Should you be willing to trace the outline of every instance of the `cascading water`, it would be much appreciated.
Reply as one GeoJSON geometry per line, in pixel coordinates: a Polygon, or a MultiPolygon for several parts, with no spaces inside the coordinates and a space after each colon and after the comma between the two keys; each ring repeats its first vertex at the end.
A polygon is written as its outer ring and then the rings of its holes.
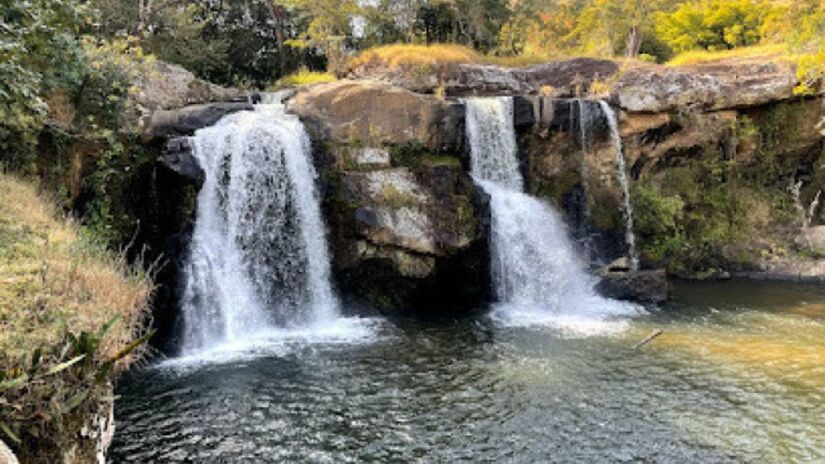
{"type": "MultiPolygon", "coordinates": [[[[581,198],[577,205],[578,213],[576,236],[579,241],[585,257],[593,262],[599,262],[600,258],[594,248],[590,228],[590,213],[588,201],[588,174],[587,155],[590,149],[590,131],[595,119],[595,113],[591,110],[593,105],[591,101],[580,99],[575,99],[578,112],[579,141],[581,148],[581,156],[579,168],[581,179],[581,198]]],[[[571,120],[571,130],[575,126],[571,120]]],[[[572,118],[573,112],[571,107],[570,113],[572,118]]]]}
{"type": "Polygon", "coordinates": [[[607,120],[611,138],[614,148],[616,160],[617,176],[622,192],[623,217],[625,225],[625,239],[630,260],[630,269],[634,271],[638,270],[639,262],[638,256],[636,250],[636,243],[634,231],[634,216],[630,194],[622,143],[618,126],[618,121],[615,113],[607,102],[600,100],[599,104],[607,120]]]}
{"type": "Polygon", "coordinates": [[[239,112],[225,117],[214,126],[198,130],[191,139],[195,155],[206,174],[198,199],[198,210],[190,248],[182,306],[184,321],[183,351],[188,353],[226,342],[232,342],[273,327],[290,328],[320,324],[334,320],[338,314],[338,304],[330,283],[330,273],[325,232],[315,185],[316,173],[310,161],[310,141],[298,117],[287,114],[279,100],[257,105],[254,111],[239,112]]]}
{"type": "Polygon", "coordinates": [[[471,152],[471,172],[475,180],[490,196],[492,221],[491,234],[492,276],[499,308],[509,320],[542,321],[549,315],[556,322],[564,322],[558,316],[568,316],[573,319],[626,312],[629,306],[598,296],[593,289],[595,280],[584,271],[584,266],[576,254],[560,214],[547,204],[522,192],[524,182],[519,169],[513,119],[513,98],[496,98],[474,98],[466,100],[466,124],[471,152]]]}

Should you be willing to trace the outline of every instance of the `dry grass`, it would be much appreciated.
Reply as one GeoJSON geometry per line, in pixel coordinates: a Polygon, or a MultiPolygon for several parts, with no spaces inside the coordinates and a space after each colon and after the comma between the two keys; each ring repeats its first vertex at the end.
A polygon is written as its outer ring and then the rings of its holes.
{"type": "Polygon", "coordinates": [[[95,331],[116,316],[120,318],[106,335],[100,351],[103,356],[112,356],[134,339],[143,322],[152,288],[151,280],[145,273],[127,265],[123,258],[92,242],[78,225],[57,215],[54,207],[25,182],[0,172],[0,351],[7,360],[29,352],[37,347],[61,343],[66,332],[95,331]]]}
{"type": "Polygon", "coordinates": [[[392,69],[402,68],[406,69],[415,68],[431,69],[450,64],[489,64],[507,67],[523,67],[543,63],[564,57],[556,57],[529,55],[509,56],[496,56],[484,55],[468,47],[454,44],[434,44],[430,45],[410,44],[393,44],[371,48],[364,51],[349,61],[347,69],[351,70],[362,67],[372,68],[385,67],[392,69]]]}
{"type": "Polygon", "coordinates": [[[682,66],[713,63],[723,61],[771,61],[776,60],[791,59],[791,55],[787,46],[782,44],[768,44],[746,47],[741,47],[730,50],[716,51],[697,50],[685,52],[678,55],[667,63],[670,66],[682,66]]]}
{"type": "Polygon", "coordinates": [[[392,68],[436,66],[454,63],[481,63],[485,62],[484,56],[470,48],[458,45],[450,44],[418,45],[414,44],[395,44],[371,48],[362,52],[348,62],[349,70],[364,66],[386,66],[392,68]]]}

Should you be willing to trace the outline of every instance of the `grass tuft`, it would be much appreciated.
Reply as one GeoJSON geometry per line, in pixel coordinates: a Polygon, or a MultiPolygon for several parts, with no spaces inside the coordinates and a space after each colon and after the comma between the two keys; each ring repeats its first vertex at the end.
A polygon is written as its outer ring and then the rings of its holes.
{"type": "Polygon", "coordinates": [[[274,84],[270,90],[275,90],[288,87],[311,85],[333,82],[338,79],[332,73],[324,72],[311,71],[305,68],[302,68],[296,72],[281,78],[274,84]]]}

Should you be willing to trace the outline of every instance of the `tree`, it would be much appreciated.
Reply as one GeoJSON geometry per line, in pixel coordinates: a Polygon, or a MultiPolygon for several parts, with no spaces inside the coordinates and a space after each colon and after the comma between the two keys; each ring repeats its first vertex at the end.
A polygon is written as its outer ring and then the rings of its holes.
{"type": "Polygon", "coordinates": [[[773,2],[766,0],[697,0],[684,3],[673,13],[660,12],[655,15],[657,23],[656,29],[660,37],[676,51],[684,51],[696,49],[720,50],[756,44],[763,38],[764,26],[767,19],[777,7],[773,2]]]}
{"type": "Polygon", "coordinates": [[[3,33],[3,44],[0,48],[0,149],[3,153],[0,163],[11,169],[27,169],[31,167],[32,153],[37,135],[45,123],[49,108],[45,94],[53,90],[62,88],[73,89],[80,85],[87,68],[78,36],[87,26],[91,12],[83,2],[72,0],[8,0],[0,4],[0,27],[3,33]]]}
{"type": "Polygon", "coordinates": [[[298,18],[302,17],[309,19],[303,21],[299,19],[295,22],[299,26],[301,43],[307,47],[316,49],[326,56],[328,69],[334,72],[344,69],[347,45],[353,42],[352,20],[360,15],[360,8],[356,0],[283,0],[288,5],[295,11],[294,16],[298,18]]]}
{"type": "Polygon", "coordinates": [[[654,41],[655,37],[651,33],[654,29],[654,13],[666,12],[676,4],[676,0],[592,0],[577,14],[576,27],[563,39],[570,43],[576,43],[581,52],[606,56],[621,55],[632,58],[638,57],[646,42],[654,41]]]}

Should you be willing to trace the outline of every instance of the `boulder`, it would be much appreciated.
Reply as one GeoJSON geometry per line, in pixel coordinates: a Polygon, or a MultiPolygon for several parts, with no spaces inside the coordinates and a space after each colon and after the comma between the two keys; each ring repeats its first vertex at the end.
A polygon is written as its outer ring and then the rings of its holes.
{"type": "Polygon", "coordinates": [[[605,270],[600,274],[601,280],[596,286],[596,290],[605,297],[616,299],[656,304],[664,302],[668,299],[669,288],[666,274],[664,270],[626,271],[615,271],[605,270]]]}
{"type": "Polygon", "coordinates": [[[288,109],[301,117],[321,138],[339,143],[379,146],[389,144],[419,143],[431,150],[438,151],[454,149],[462,145],[464,120],[463,106],[457,102],[443,100],[431,95],[421,95],[377,81],[344,81],[314,86],[299,90],[288,102],[288,109]]]}
{"type": "MultiPolygon", "coordinates": [[[[153,113],[164,110],[176,110],[186,106],[231,101],[247,103],[246,93],[238,89],[222,87],[199,79],[182,67],[162,61],[155,61],[142,65],[145,67],[134,83],[135,91],[130,93],[126,108],[122,130],[144,134],[151,133],[151,122],[153,113]]],[[[172,116],[166,115],[163,119],[168,120],[172,116]]]]}
{"type": "Polygon", "coordinates": [[[191,72],[180,66],[161,61],[154,61],[138,78],[134,84],[137,90],[132,97],[133,102],[149,112],[166,109],[180,108],[189,105],[206,103],[219,101],[246,100],[244,92],[238,89],[226,88],[198,79],[191,72]]]}
{"type": "Polygon", "coordinates": [[[611,97],[612,103],[626,111],[647,113],[682,112],[688,109],[704,111],[750,107],[794,98],[793,90],[798,82],[793,66],[778,62],[751,63],[718,63],[681,67],[674,67],[651,65],[637,66],[622,73],[612,88],[611,97]]]}

